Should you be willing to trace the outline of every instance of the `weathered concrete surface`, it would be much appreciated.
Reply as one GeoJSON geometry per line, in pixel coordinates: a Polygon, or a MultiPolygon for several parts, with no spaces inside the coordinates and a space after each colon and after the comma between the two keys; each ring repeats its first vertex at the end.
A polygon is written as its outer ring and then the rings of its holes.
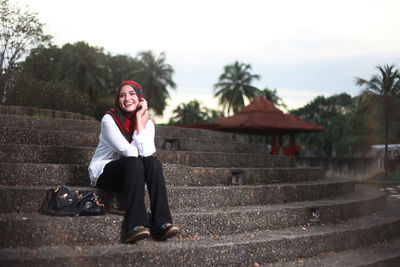
{"type": "Polygon", "coordinates": [[[59,234],[61,242],[57,242],[58,246],[49,247],[53,244],[50,240],[47,246],[35,248],[35,252],[28,248],[0,249],[0,258],[3,264],[16,264],[23,261],[25,266],[35,265],[48,266],[57,262],[63,262],[67,267],[77,263],[82,264],[89,262],[95,266],[104,265],[122,266],[131,265],[139,266],[144,265],[173,265],[210,266],[221,265],[240,266],[254,264],[265,264],[283,259],[294,259],[311,256],[330,251],[341,251],[362,246],[366,246],[389,239],[399,234],[400,228],[400,217],[388,209],[375,215],[352,219],[334,224],[321,225],[306,227],[291,228],[286,230],[267,231],[263,230],[246,233],[218,236],[196,236],[165,242],[142,241],[138,245],[108,244],[93,244],[93,246],[62,246],[62,240],[68,240],[69,235],[59,234]]]}
{"type": "MultiPolygon", "coordinates": [[[[194,167],[164,163],[163,168],[166,183],[169,185],[180,186],[214,186],[221,185],[244,184],[246,185],[255,184],[285,183],[318,180],[324,177],[324,170],[320,168],[228,168],[206,167],[194,167]],[[238,179],[233,177],[234,173],[236,178],[239,172],[242,183],[238,183],[238,179]]],[[[0,185],[52,185],[57,186],[61,184],[75,186],[90,186],[87,165],[71,164],[50,164],[28,163],[0,163],[0,185]]]]}
{"type": "MultiPolygon", "coordinates": [[[[290,157],[278,156],[273,156],[262,154],[228,153],[214,152],[171,151],[156,151],[154,155],[158,157],[162,163],[182,164],[190,166],[213,167],[290,167],[292,164],[292,160],[290,157]]],[[[95,150],[95,147],[48,146],[11,144],[0,144],[0,162],[13,163],[13,162],[24,163],[42,163],[65,164],[89,164],[95,150]]]]}
{"type": "MultiPolygon", "coordinates": [[[[354,183],[347,181],[325,181],[313,181],[294,184],[280,184],[268,185],[246,186],[236,186],[194,187],[182,186],[178,187],[174,186],[167,187],[167,191],[169,200],[169,204],[172,209],[207,207],[243,206],[250,205],[263,205],[277,203],[282,203],[307,200],[314,200],[349,193],[354,190],[354,183]]],[[[43,186],[2,186],[0,189],[0,212],[4,213],[13,212],[33,212],[38,210],[47,189],[55,187],[43,186]]],[[[119,194],[107,192],[101,189],[95,189],[108,208],[119,208],[119,194]]],[[[74,189],[72,186],[71,189],[76,190],[81,188],[74,189]]]]}
{"type": "MultiPolygon", "coordinates": [[[[99,141],[99,132],[85,132],[78,130],[46,130],[26,128],[10,127],[0,127],[0,144],[24,144],[33,145],[56,146],[73,146],[96,147],[99,141]]],[[[269,151],[266,146],[255,144],[248,144],[223,140],[191,138],[187,137],[178,137],[171,139],[157,134],[155,139],[156,149],[161,150],[166,149],[166,144],[172,140],[178,143],[177,147],[174,147],[175,150],[188,151],[222,152],[229,153],[248,153],[269,154],[269,151]]]]}
{"type": "MultiPolygon", "coordinates": [[[[8,231],[0,231],[0,265],[47,266],[61,263],[66,266],[85,265],[102,266],[153,265],[190,265],[199,266],[263,264],[302,257],[310,257],[332,251],[342,251],[372,244],[400,236],[400,218],[399,205],[392,205],[393,200],[389,200],[389,208],[381,211],[386,205],[384,193],[357,186],[354,192],[354,182],[325,179],[322,168],[296,168],[293,158],[268,156],[265,150],[252,145],[243,145],[241,139],[226,133],[169,127],[157,127],[157,146],[162,148],[168,140],[170,149],[178,148],[190,151],[161,151],[157,153],[163,162],[170,205],[174,220],[182,229],[180,237],[166,242],[145,241],[133,246],[121,243],[121,226],[123,217],[114,213],[121,213],[120,194],[95,189],[112,214],[97,217],[55,218],[36,213],[47,189],[66,182],[74,189],[81,185],[86,188],[88,180],[86,168],[94,151],[100,127],[100,122],[80,121],[69,119],[36,119],[25,116],[0,115],[0,154],[0,228],[8,231]],[[225,153],[232,150],[237,153],[225,153]]],[[[55,114],[71,118],[71,114],[55,114]]]]}
{"type": "MultiPolygon", "coordinates": [[[[180,237],[200,236],[222,235],[255,231],[259,229],[267,229],[272,230],[281,229],[293,226],[327,223],[371,214],[383,208],[385,204],[385,197],[382,192],[360,189],[341,198],[336,197],[317,201],[296,202],[291,205],[287,204],[245,207],[213,208],[173,210],[174,222],[181,227],[180,237]],[[319,221],[315,223],[311,210],[318,208],[320,216],[319,221]]],[[[118,229],[121,229],[123,217],[110,214],[98,217],[80,217],[76,219],[57,217],[51,217],[34,213],[25,213],[23,214],[8,214],[0,215],[0,226],[7,229],[7,234],[2,237],[2,243],[4,247],[13,246],[39,246],[40,244],[52,242],[57,243],[60,236],[69,235],[63,244],[83,243],[92,242],[96,244],[111,242],[118,243],[120,236],[118,229]],[[106,231],[100,236],[96,232],[76,230],[94,226],[100,229],[112,228],[114,230],[106,231]],[[53,232],[49,229],[59,229],[53,232]],[[48,235],[41,235],[44,231],[48,235]],[[73,221],[75,226],[70,226],[73,221]]]]}
{"type": "Polygon", "coordinates": [[[316,257],[308,258],[301,258],[291,261],[272,263],[265,266],[272,267],[302,267],[300,266],[309,267],[335,267],[339,266],[354,267],[389,267],[400,266],[400,238],[395,238],[397,239],[387,241],[379,242],[370,246],[363,248],[348,250],[341,252],[328,252],[316,257]]]}
{"type": "Polygon", "coordinates": [[[43,130],[60,130],[69,131],[96,132],[100,132],[100,122],[87,120],[65,119],[37,118],[35,118],[28,116],[21,116],[1,115],[0,113],[0,127],[8,127],[27,128],[43,130]]]}

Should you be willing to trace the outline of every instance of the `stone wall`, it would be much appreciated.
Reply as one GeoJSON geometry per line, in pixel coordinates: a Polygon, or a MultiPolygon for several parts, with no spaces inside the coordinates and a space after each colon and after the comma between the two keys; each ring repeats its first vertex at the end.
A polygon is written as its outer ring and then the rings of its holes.
{"type": "Polygon", "coordinates": [[[96,120],[96,119],[90,116],[79,114],[81,113],[74,113],[66,111],[62,111],[46,109],[42,109],[33,107],[19,106],[8,106],[0,105],[0,114],[21,115],[30,116],[34,116],[48,118],[63,118],[67,119],[86,120],[96,120]]]}
{"type": "Polygon", "coordinates": [[[332,158],[310,157],[299,157],[296,159],[298,167],[323,167],[326,171],[326,176],[337,177],[343,177],[354,178],[360,180],[367,180],[374,175],[379,172],[383,171],[383,159],[381,158],[370,157],[360,158],[332,158]]]}

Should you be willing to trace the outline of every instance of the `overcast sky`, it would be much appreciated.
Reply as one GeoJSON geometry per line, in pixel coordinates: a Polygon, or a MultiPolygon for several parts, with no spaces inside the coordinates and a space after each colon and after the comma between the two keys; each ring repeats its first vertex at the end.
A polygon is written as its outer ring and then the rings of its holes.
{"type": "Polygon", "coordinates": [[[45,32],[54,36],[54,42],[58,45],[84,40],[93,46],[99,46],[113,54],[127,54],[134,57],[139,51],[152,50],[157,53],[164,51],[167,56],[167,62],[173,66],[175,73],[173,77],[177,85],[176,91],[171,91],[172,100],[169,109],[175,108],[179,103],[197,99],[207,106],[216,107],[217,102],[213,97],[213,86],[222,72],[225,65],[232,64],[235,60],[252,65],[252,72],[261,76],[260,80],[253,84],[260,88],[277,89],[278,94],[291,109],[303,106],[318,95],[330,96],[336,93],[346,92],[353,96],[358,95],[361,89],[354,84],[354,77],[370,78],[376,72],[375,65],[394,64],[400,68],[400,0],[338,0],[332,1],[318,0],[312,1],[300,0],[248,0],[244,1],[206,0],[199,1],[179,0],[148,1],[124,0],[79,0],[60,1],[54,0],[19,0],[20,6],[29,5],[30,10],[38,13],[39,20],[46,24],[45,32]]]}

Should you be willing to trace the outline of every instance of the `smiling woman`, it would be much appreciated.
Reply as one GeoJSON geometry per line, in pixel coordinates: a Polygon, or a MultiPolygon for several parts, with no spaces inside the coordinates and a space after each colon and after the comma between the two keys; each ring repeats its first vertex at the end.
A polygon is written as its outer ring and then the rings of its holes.
{"type": "Polygon", "coordinates": [[[125,81],[118,87],[116,95],[115,108],[108,111],[101,121],[101,131],[98,145],[89,167],[89,173],[92,185],[109,190],[123,190],[123,202],[125,210],[125,224],[126,242],[132,243],[147,238],[152,234],[155,239],[165,240],[176,235],[180,231],[177,227],[172,225],[172,220],[168,204],[162,166],[159,160],[151,155],[156,151],[154,142],[155,132],[155,126],[148,116],[147,103],[143,96],[142,87],[138,83],[131,81],[125,81]],[[144,191],[146,183],[149,195],[152,215],[149,222],[144,200],[144,191]]]}

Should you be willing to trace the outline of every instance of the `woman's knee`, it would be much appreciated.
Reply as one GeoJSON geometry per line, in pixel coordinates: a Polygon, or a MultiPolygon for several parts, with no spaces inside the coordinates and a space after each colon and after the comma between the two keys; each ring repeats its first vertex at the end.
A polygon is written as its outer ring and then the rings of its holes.
{"type": "Polygon", "coordinates": [[[142,158],[143,163],[146,170],[150,170],[154,172],[158,172],[162,171],[162,164],[158,158],[154,156],[150,156],[148,157],[142,158]]]}
{"type": "Polygon", "coordinates": [[[135,157],[125,157],[121,159],[122,161],[122,169],[129,172],[140,173],[144,173],[144,167],[143,163],[139,158],[135,157]]]}

